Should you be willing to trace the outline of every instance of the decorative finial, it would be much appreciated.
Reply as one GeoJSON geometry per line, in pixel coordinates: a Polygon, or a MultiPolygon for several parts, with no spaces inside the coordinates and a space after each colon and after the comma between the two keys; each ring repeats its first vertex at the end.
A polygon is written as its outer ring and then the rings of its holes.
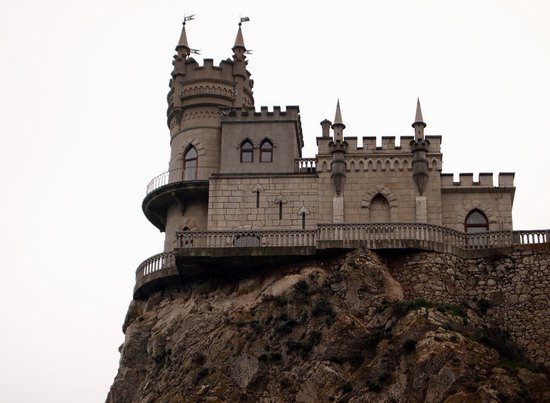
{"type": "Polygon", "coordinates": [[[237,48],[238,47],[245,49],[244,41],[242,32],[241,27],[243,22],[247,22],[250,21],[249,17],[240,17],[239,27],[236,39],[234,45],[233,49],[237,48]]]}

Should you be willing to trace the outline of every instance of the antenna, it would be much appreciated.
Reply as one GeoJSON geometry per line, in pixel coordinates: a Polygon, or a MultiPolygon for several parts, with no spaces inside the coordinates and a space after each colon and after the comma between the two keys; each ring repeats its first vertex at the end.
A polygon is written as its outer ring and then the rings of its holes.
{"type": "MultiPolygon", "coordinates": [[[[183,25],[187,25],[186,24],[187,21],[191,21],[195,19],[195,14],[191,14],[193,15],[185,16],[184,14],[184,18],[183,25]]],[[[195,54],[200,55],[200,50],[196,49],[189,49],[189,51],[191,54],[195,54]]]]}

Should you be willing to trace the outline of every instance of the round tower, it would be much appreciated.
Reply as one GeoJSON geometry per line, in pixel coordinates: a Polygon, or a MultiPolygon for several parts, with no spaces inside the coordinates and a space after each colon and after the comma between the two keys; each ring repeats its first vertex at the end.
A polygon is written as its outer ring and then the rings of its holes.
{"type": "Polygon", "coordinates": [[[205,59],[202,67],[190,56],[191,50],[188,45],[184,22],[179,42],[176,48],[177,53],[174,57],[172,75],[168,97],[168,109],[167,113],[171,139],[171,156],[169,166],[170,170],[184,169],[183,177],[187,180],[207,180],[212,173],[219,172],[221,127],[220,120],[220,108],[254,108],[254,102],[252,89],[253,83],[246,68],[246,51],[240,22],[233,50],[233,60],[228,59],[221,62],[219,66],[214,66],[212,59],[205,59]],[[186,153],[195,148],[196,156],[194,166],[185,165],[186,153]]]}
{"type": "Polygon", "coordinates": [[[202,66],[190,56],[196,52],[189,48],[184,20],[180,37],[174,57],[168,96],[167,123],[170,130],[170,139],[171,153],[168,171],[152,180],[149,186],[142,207],[147,218],[158,228],[166,233],[165,244],[165,252],[173,250],[176,245],[176,232],[207,230],[209,179],[212,174],[219,172],[221,147],[221,113],[229,113],[231,109],[254,108],[254,102],[252,90],[253,82],[246,68],[246,52],[240,23],[233,49],[233,58],[222,61],[218,66],[214,66],[212,59],[205,59],[202,66]]]}

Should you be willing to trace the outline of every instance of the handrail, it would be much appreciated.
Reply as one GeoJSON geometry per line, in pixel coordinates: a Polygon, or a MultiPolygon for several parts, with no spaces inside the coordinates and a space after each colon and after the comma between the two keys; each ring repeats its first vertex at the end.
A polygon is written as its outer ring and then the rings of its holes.
{"type": "Polygon", "coordinates": [[[316,230],[232,230],[230,231],[190,231],[176,232],[177,243],[179,248],[195,248],[250,247],[259,247],[263,246],[276,247],[315,246],[316,242],[316,230]]]}
{"type": "Polygon", "coordinates": [[[316,230],[236,230],[214,231],[185,231],[176,233],[178,248],[210,248],[279,246],[313,246],[320,250],[329,247],[353,247],[358,244],[371,245],[374,249],[377,242],[383,242],[386,248],[393,247],[399,248],[403,242],[410,242],[430,243],[444,245],[449,250],[453,249],[470,250],[508,247],[514,244],[550,243],[550,230],[528,231],[491,231],[476,233],[466,233],[438,225],[418,223],[348,223],[346,224],[319,224],[316,230]]]}
{"type": "Polygon", "coordinates": [[[181,182],[185,180],[189,180],[193,178],[185,178],[185,168],[177,168],[162,173],[153,178],[149,183],[146,190],[146,195],[147,195],[159,188],[168,184],[176,182],[181,182]]]}
{"type": "MultiPolygon", "coordinates": [[[[350,224],[319,224],[317,228],[312,230],[253,230],[187,231],[176,232],[177,245],[179,249],[210,248],[294,248],[312,248],[316,250],[336,248],[352,248],[363,247],[374,249],[422,248],[461,255],[468,251],[510,247],[514,245],[550,243],[550,230],[514,231],[492,231],[469,234],[437,225],[417,223],[386,223],[350,224]]],[[[136,282],[141,286],[143,281],[150,282],[146,277],[162,271],[166,271],[150,278],[153,279],[172,275],[171,269],[177,269],[175,252],[164,252],[150,257],[140,264],[136,271],[136,282]]]]}
{"type": "Polygon", "coordinates": [[[153,273],[164,269],[176,267],[176,263],[175,256],[173,252],[163,252],[155,255],[147,259],[140,264],[136,270],[136,278],[141,278],[153,273]]]}

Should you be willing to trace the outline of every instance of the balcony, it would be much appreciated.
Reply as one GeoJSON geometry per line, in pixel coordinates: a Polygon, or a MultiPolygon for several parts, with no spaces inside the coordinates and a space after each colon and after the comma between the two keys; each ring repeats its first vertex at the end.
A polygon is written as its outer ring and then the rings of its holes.
{"type": "Polygon", "coordinates": [[[185,205],[184,201],[191,199],[202,199],[206,202],[208,194],[208,180],[195,180],[195,171],[187,171],[182,168],[178,168],[163,173],[157,176],[150,181],[147,187],[146,194],[142,204],[142,209],[148,220],[160,230],[164,232],[166,221],[166,210],[176,202],[183,209],[185,205]]]}
{"type": "Polygon", "coordinates": [[[514,245],[550,244],[550,230],[522,231],[495,231],[471,234],[464,233],[436,225],[411,223],[387,223],[383,224],[320,224],[316,230],[250,230],[190,232],[177,232],[177,248],[172,252],[161,253],[146,260],[136,270],[136,285],[134,289],[134,298],[142,298],[154,291],[179,282],[183,278],[214,275],[225,269],[230,270],[236,275],[246,271],[312,256],[361,247],[374,250],[397,249],[431,250],[446,253],[450,253],[465,258],[471,258],[506,253],[514,245]]]}

